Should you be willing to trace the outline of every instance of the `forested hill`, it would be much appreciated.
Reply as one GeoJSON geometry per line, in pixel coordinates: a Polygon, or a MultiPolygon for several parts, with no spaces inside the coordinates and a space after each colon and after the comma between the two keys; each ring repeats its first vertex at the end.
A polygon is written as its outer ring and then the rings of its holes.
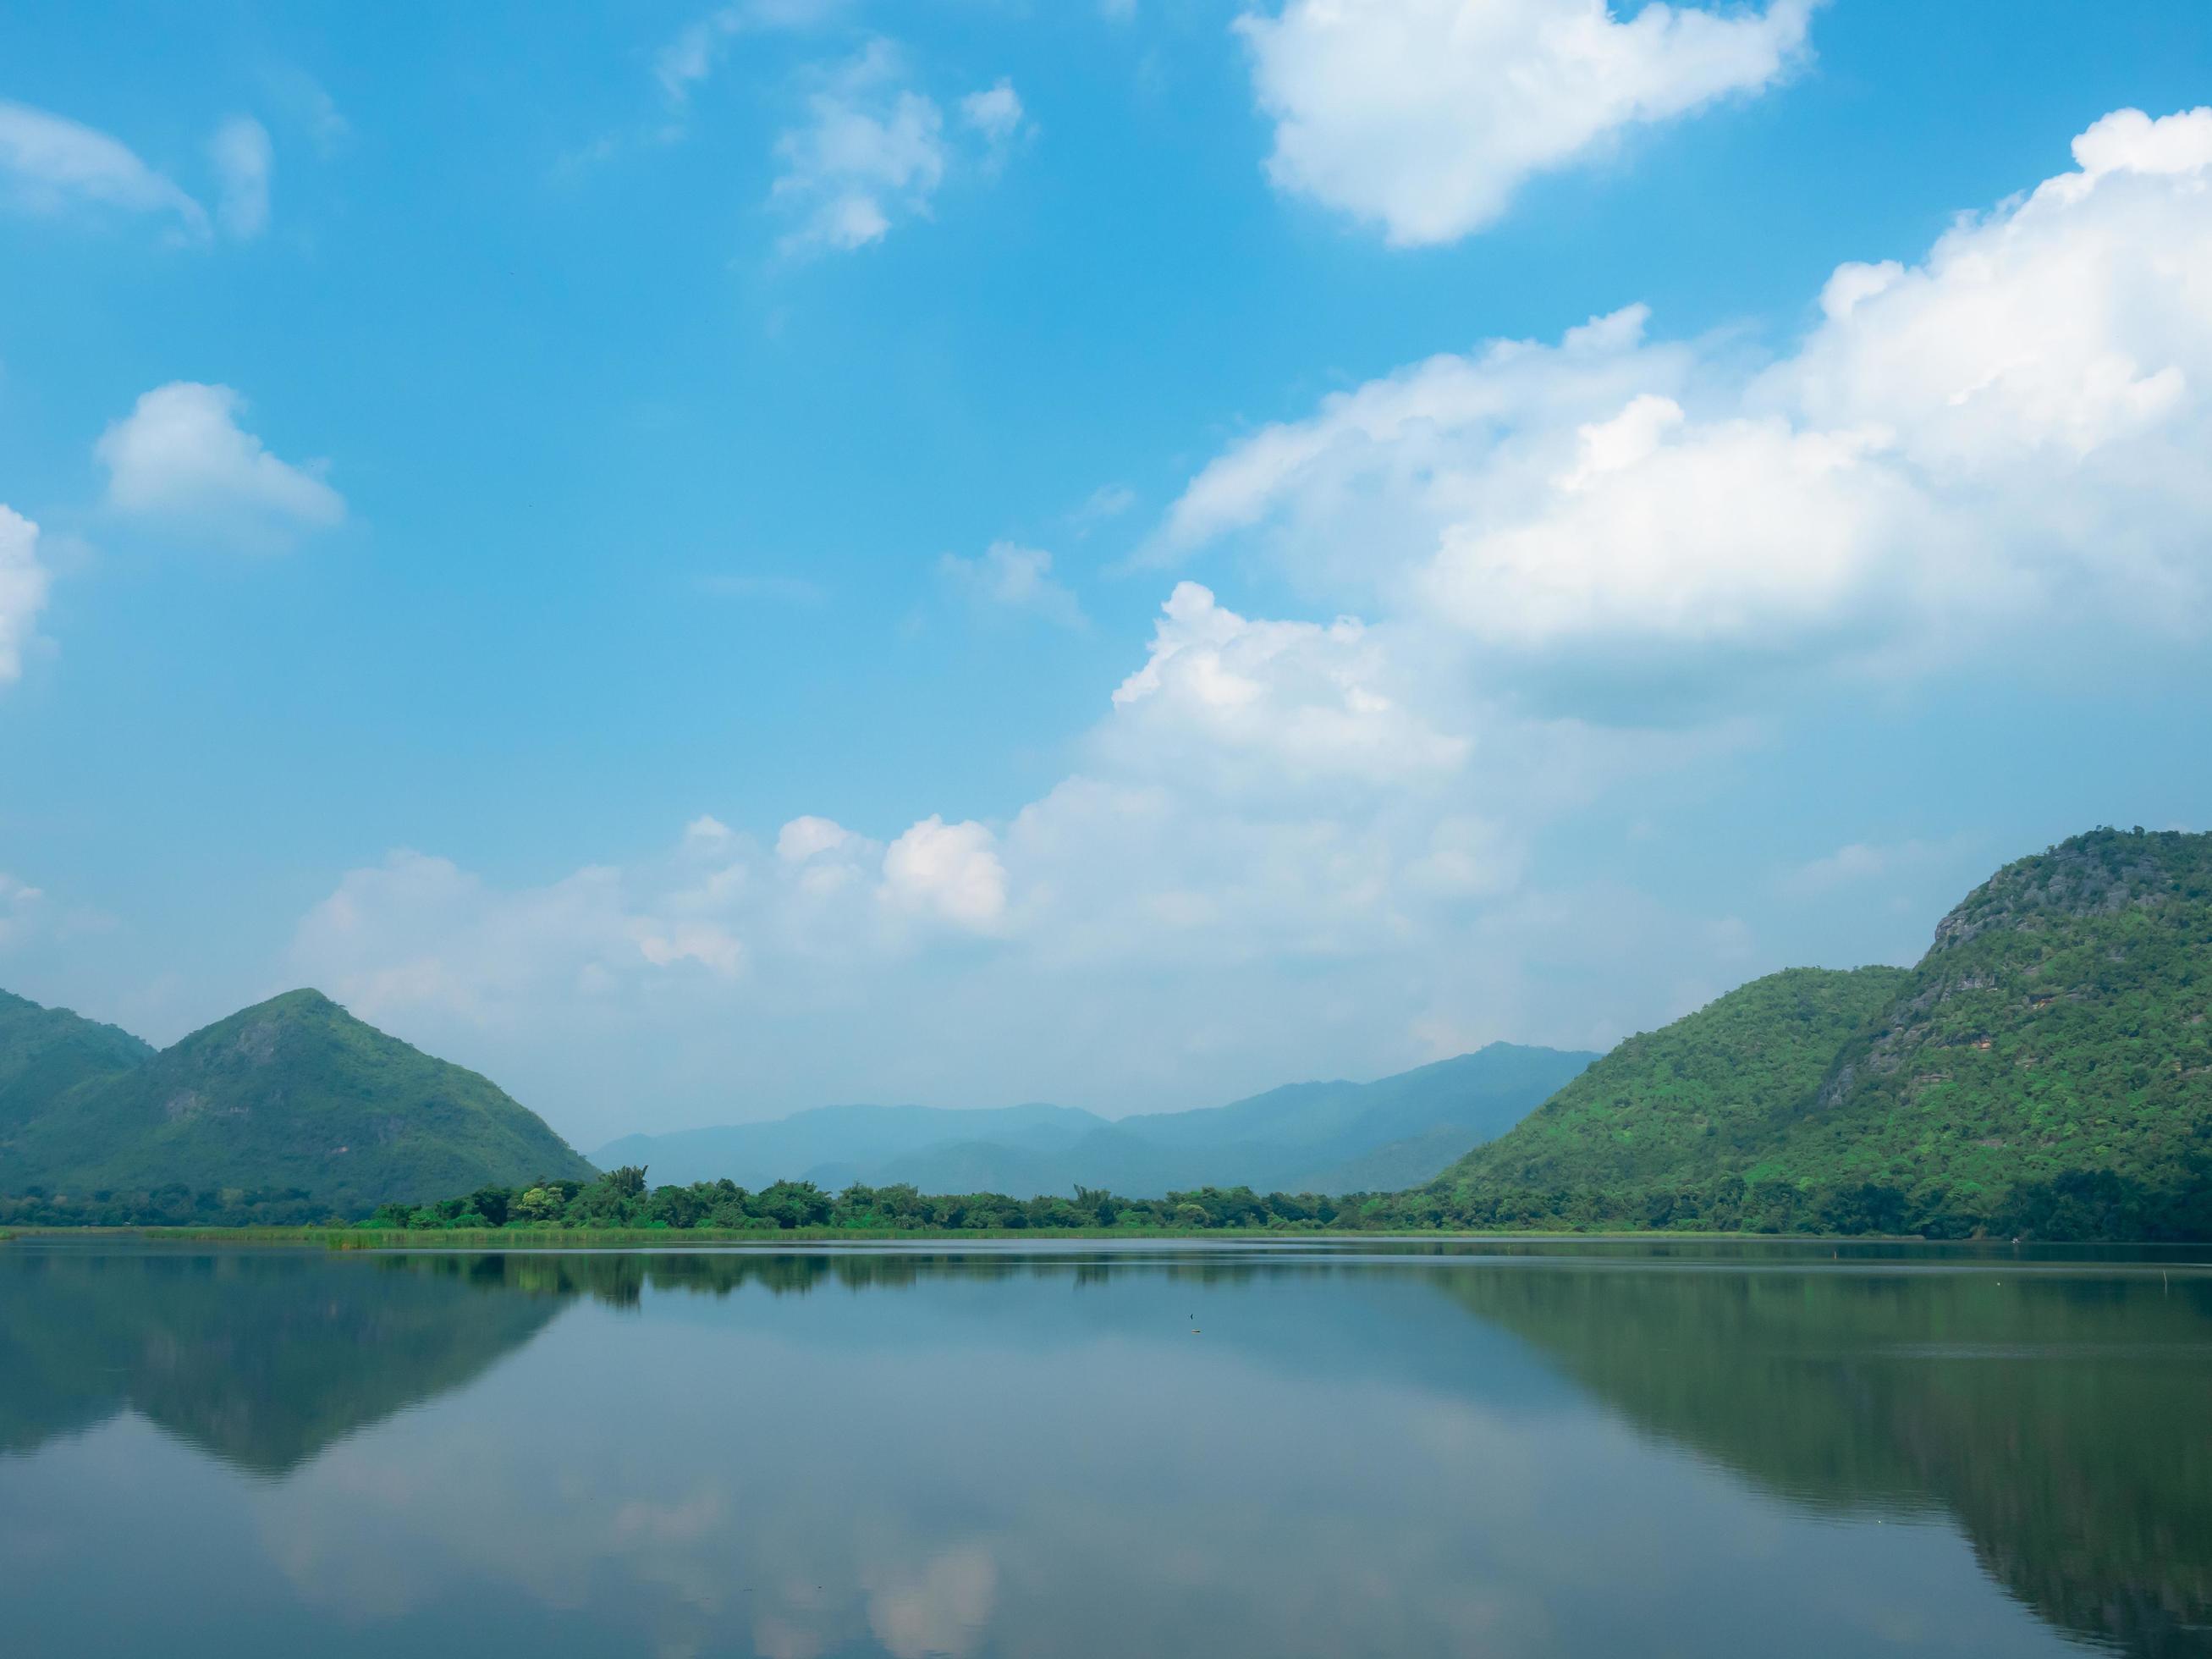
{"type": "MultiPolygon", "coordinates": [[[[1796,969],[1754,981],[1662,1030],[1626,1039],[1504,1136],[1470,1152],[1441,1177],[1436,1185],[1468,1200],[1507,1202],[1505,1194],[1523,1194],[1548,1214],[1554,1194],[1677,1191],[1698,1186],[1723,1169],[1748,1168],[1785,1133],[1801,1104],[1818,1090],[1843,1044],[1878,1019],[1911,977],[1906,969],[1872,966],[1850,971],[1796,969]]],[[[1509,1204],[1496,1218],[1516,1219],[1509,1204]]]]}
{"type": "Polygon", "coordinates": [[[0,1157],[9,1138],[27,1121],[75,1090],[103,1081],[151,1059],[155,1050],[138,1038],[118,1028],[89,1021],[67,1010],[50,1008],[0,991],[0,1157]]]}
{"type": "Polygon", "coordinates": [[[2100,830],[2005,867],[1945,917],[1916,969],[1796,970],[1756,981],[1661,1030],[1626,1042],[1510,1133],[1388,1206],[1398,1218],[1470,1224],[1681,1225],[2118,1237],[2212,1237],[2212,836],[2100,830]]]}
{"type": "Polygon", "coordinates": [[[0,1010],[0,1060],[15,1051],[6,1033],[18,1026],[45,1037],[22,1071],[28,1082],[8,1093],[7,1072],[0,1068],[0,1101],[14,1101],[0,1121],[0,1194],[98,1202],[96,1218],[120,1201],[123,1213],[162,1212],[163,1204],[132,1205],[111,1195],[204,1193],[261,1219],[303,1219],[363,1212],[393,1197],[429,1199],[489,1182],[589,1178],[597,1172],[535,1115],[480,1075],[430,1056],[360,1021],[318,992],[301,989],[238,1012],[157,1054],[125,1034],[11,999],[0,1010]]]}

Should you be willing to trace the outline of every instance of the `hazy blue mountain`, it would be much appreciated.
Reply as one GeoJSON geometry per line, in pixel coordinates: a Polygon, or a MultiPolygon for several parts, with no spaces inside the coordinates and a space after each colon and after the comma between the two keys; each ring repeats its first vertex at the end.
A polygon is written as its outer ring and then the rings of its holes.
{"type": "Polygon", "coordinates": [[[1039,1104],[992,1110],[861,1106],[817,1109],[771,1122],[622,1139],[599,1149],[593,1159],[602,1167],[644,1164],[655,1184],[726,1177],[753,1189],[780,1178],[806,1178],[832,1188],[858,1180],[877,1186],[906,1181],[927,1192],[1000,1191],[1022,1197],[1092,1186],[1139,1198],[1211,1183],[1296,1191],[1385,1190],[1430,1180],[1471,1148],[1503,1133],[1589,1065],[1595,1055],[1498,1043],[1477,1052],[1366,1084],[1336,1081],[1291,1085],[1217,1108],[1133,1116],[1115,1122],[1079,1109],[1039,1104]]]}
{"type": "Polygon", "coordinates": [[[671,1133],[624,1136],[601,1147],[592,1159],[601,1169],[645,1165],[654,1185],[727,1178],[752,1189],[787,1178],[842,1184],[902,1154],[975,1139],[1011,1149],[1046,1152],[1071,1146],[1108,1121],[1087,1111],[1042,1103],[975,1110],[923,1107],[854,1104],[816,1108],[769,1121],[671,1133]]]}

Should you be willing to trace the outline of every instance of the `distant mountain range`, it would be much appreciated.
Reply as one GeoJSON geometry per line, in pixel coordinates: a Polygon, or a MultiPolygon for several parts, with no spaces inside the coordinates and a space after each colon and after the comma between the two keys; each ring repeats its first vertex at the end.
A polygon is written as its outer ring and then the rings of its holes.
{"type": "Polygon", "coordinates": [[[1597,1058],[1593,1054],[1495,1042],[1477,1052],[1366,1084],[1322,1081],[1287,1085],[1221,1107],[1109,1120],[1083,1109],[1038,1103],[988,1110],[860,1105],[818,1108],[772,1121],[618,1139],[592,1154],[600,1167],[644,1165],[655,1185],[726,1178],[753,1189],[781,1178],[811,1180],[825,1188],[908,1182],[929,1193],[1065,1194],[1079,1184],[1141,1198],[1211,1184],[1294,1192],[1389,1191],[1429,1180],[1470,1147],[1501,1133],[1597,1058]]]}
{"type": "MultiPolygon", "coordinates": [[[[537,1116],[481,1076],[424,1054],[357,1019],[319,993],[300,989],[240,1012],[160,1052],[125,1031],[0,992],[0,1197],[67,1200],[61,1212],[86,1218],[300,1220],[550,1179],[589,1180],[598,1172],[537,1116]]],[[[1109,1121],[1086,1110],[1041,1104],[978,1110],[865,1106],[822,1108],[775,1121],[614,1141],[598,1154],[600,1165],[646,1164],[657,1184],[728,1178],[755,1190],[781,1179],[810,1179],[826,1188],[908,1182],[930,1192],[1067,1193],[1079,1183],[1141,1197],[1208,1183],[1307,1191],[1386,1190],[1429,1179],[1474,1145],[1503,1132],[1595,1057],[1496,1043],[1481,1051],[1370,1084],[1294,1085],[1217,1109],[1109,1121]]]]}
{"type": "MultiPolygon", "coordinates": [[[[659,1185],[727,1178],[754,1190],[781,1179],[912,1185],[936,1194],[1066,1194],[1079,1185],[1142,1199],[1207,1185],[1372,1196],[1356,1209],[1360,1225],[1647,1227],[2128,1238],[2212,1237],[2212,836],[2100,830],[2003,868],[1951,911],[1917,967],[1790,970],[1756,981],[1602,1057],[1502,1044],[1377,1081],[1296,1084],[1215,1109],[1109,1119],[1051,1104],[980,1111],[848,1105],[767,1122],[615,1140],[596,1154],[602,1166],[644,1165],[659,1185]]],[[[107,1219],[86,1200],[166,1192],[216,1218],[310,1219],[597,1172],[541,1121],[481,1076],[422,1054],[303,989],[239,1012],[158,1053],[126,1032],[0,994],[0,1215],[107,1219]],[[316,1213],[280,1216],[250,1194],[274,1191],[316,1213]]]]}
{"type": "Polygon", "coordinates": [[[236,1013],[160,1052],[119,1030],[0,993],[0,1194],[254,1191],[301,1193],[326,1211],[359,1214],[391,1198],[422,1202],[481,1185],[551,1177],[590,1178],[597,1172],[538,1117],[479,1075],[428,1055],[356,1018],[318,992],[300,989],[236,1013]]]}

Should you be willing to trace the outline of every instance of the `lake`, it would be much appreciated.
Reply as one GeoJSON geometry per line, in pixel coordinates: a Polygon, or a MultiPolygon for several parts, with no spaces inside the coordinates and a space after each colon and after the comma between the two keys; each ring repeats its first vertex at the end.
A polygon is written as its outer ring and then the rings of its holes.
{"type": "Polygon", "coordinates": [[[385,1255],[22,1237],[0,1245],[0,1641],[9,1655],[2212,1655],[2212,1273],[2197,1254],[1741,1244],[928,1244],[887,1249],[385,1255]]]}

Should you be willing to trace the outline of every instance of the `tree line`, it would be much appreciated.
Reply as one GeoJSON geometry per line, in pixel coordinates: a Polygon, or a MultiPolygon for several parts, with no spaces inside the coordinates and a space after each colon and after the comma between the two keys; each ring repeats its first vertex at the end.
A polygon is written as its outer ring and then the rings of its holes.
{"type": "Polygon", "coordinates": [[[810,1182],[781,1181],[752,1192],[727,1181],[650,1187],[642,1167],[617,1169],[592,1182],[544,1180],[519,1188],[489,1187],[428,1205],[386,1204],[357,1223],[332,1216],[328,1204],[300,1189],[200,1190],[173,1185],[148,1191],[0,1196],[0,1227],[140,1226],[204,1228],[356,1226],[373,1231],[657,1231],[772,1233],[800,1231],[927,1233],[1049,1231],[1191,1231],[1737,1233],[1809,1237],[2017,1237],[2056,1242],[2212,1242],[2212,1161],[2199,1156],[2173,1181],[2149,1181],[2106,1170],[2072,1171],[2000,1190],[1904,1188],[1873,1182],[1747,1182],[1733,1174],[1697,1184],[1449,1190],[1443,1181],[1403,1193],[1330,1195],[1208,1187],[1140,1200],[1078,1186],[1073,1195],[1018,1199],[1004,1194],[924,1194],[910,1185],[851,1185],[832,1194],[810,1182]]]}
{"type": "Polygon", "coordinates": [[[729,1181],[650,1187],[642,1167],[622,1167],[590,1183],[549,1180],[522,1188],[487,1188],[430,1206],[385,1205],[362,1226],[392,1230],[610,1229],[770,1232],[805,1229],[907,1232],[1132,1230],[1403,1231],[1746,1233],[1777,1236],[1886,1236],[1954,1239],[2014,1237],[2053,1241],[2194,1242],[2212,1239],[2212,1167],[2172,1184],[2155,1184],[2108,1170],[2075,1170],[1997,1193],[1906,1189],[1871,1182],[1747,1182],[1733,1175],[1690,1187],[1451,1192],[1442,1183],[1395,1194],[1258,1194],[1247,1185],[1172,1192],[1161,1199],[1133,1199],[1079,1186],[1073,1195],[1018,1199],[1003,1194],[924,1194],[910,1184],[875,1187],[856,1182],[833,1194],[808,1182],[781,1181],[753,1193],[729,1181]]]}
{"type": "Polygon", "coordinates": [[[382,1205],[362,1226],[392,1230],[560,1229],[781,1231],[810,1229],[922,1232],[1123,1229],[1318,1228],[1343,1223],[1354,1200],[1314,1194],[1255,1194],[1248,1185],[1170,1193],[1164,1199],[1132,1199],[1078,1185],[1072,1196],[1041,1195],[1024,1200],[1004,1194],[927,1194],[905,1183],[878,1187],[855,1182],[833,1194],[808,1181],[781,1181],[752,1192],[729,1180],[649,1187],[642,1167],[625,1166],[607,1172],[593,1182],[550,1179],[519,1188],[490,1186],[428,1206],[382,1205]]]}

